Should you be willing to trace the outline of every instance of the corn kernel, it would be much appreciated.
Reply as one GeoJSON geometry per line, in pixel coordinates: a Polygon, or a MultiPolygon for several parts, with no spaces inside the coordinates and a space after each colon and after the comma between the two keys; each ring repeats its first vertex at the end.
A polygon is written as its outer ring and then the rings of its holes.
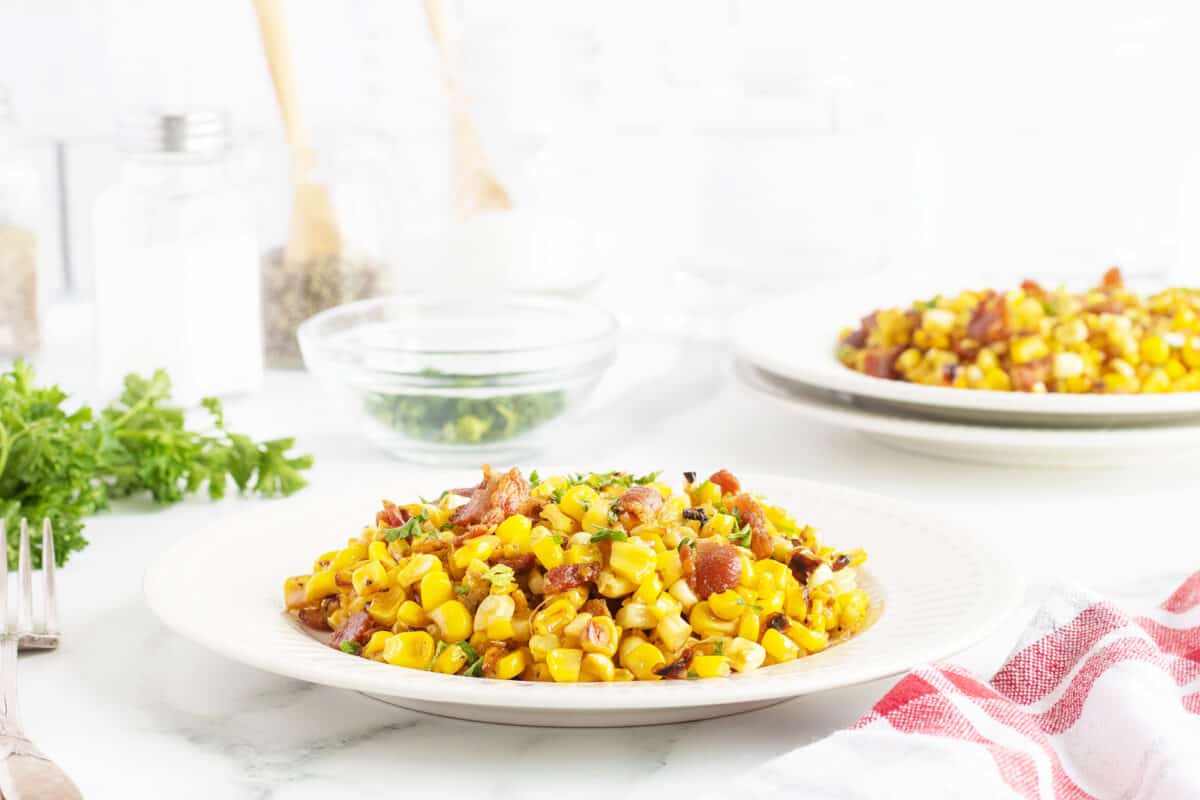
{"type": "Polygon", "coordinates": [[[675,548],[656,555],[656,570],[661,577],[662,583],[666,586],[671,586],[683,576],[682,564],[679,552],[675,548]]]}
{"type": "Polygon", "coordinates": [[[616,612],[615,623],[622,628],[629,629],[647,629],[655,627],[658,623],[658,617],[653,612],[650,607],[639,603],[627,603],[616,612]]]}
{"type": "Polygon", "coordinates": [[[564,513],[560,507],[556,504],[547,504],[540,512],[541,517],[547,522],[553,530],[568,536],[578,531],[578,525],[576,520],[564,513]]]}
{"type": "Polygon", "coordinates": [[[1014,364],[1026,364],[1044,357],[1050,353],[1047,344],[1041,337],[1031,336],[1017,339],[1013,342],[1011,354],[1014,364]]]}
{"type": "Polygon", "coordinates": [[[434,659],[433,671],[444,674],[455,674],[467,665],[468,657],[461,647],[454,646],[448,646],[443,648],[441,653],[434,659]]]}
{"type": "Polygon", "coordinates": [[[389,664],[417,669],[427,669],[433,660],[435,649],[435,642],[432,636],[424,631],[410,631],[397,634],[388,639],[384,646],[383,657],[389,664]]]}
{"type": "Polygon", "coordinates": [[[581,521],[587,509],[599,500],[597,492],[591,487],[585,484],[579,484],[572,487],[564,492],[558,507],[567,515],[576,521],[581,521]]]}
{"type": "Polygon", "coordinates": [[[450,643],[466,640],[472,632],[471,616],[469,611],[459,600],[448,600],[429,612],[429,617],[438,628],[440,639],[450,643]]]}
{"type": "Polygon", "coordinates": [[[582,659],[580,674],[580,679],[586,681],[610,682],[614,680],[615,674],[615,667],[610,657],[599,653],[586,653],[582,659]]]}
{"type": "Polygon", "coordinates": [[[397,621],[411,628],[418,628],[428,624],[428,618],[425,612],[418,603],[411,600],[407,600],[402,602],[397,611],[397,621]]]}
{"type": "Polygon", "coordinates": [[[593,616],[588,621],[579,638],[581,648],[588,653],[597,653],[611,657],[616,653],[620,635],[620,630],[612,618],[605,616],[593,616]]]}
{"type": "Polygon", "coordinates": [[[829,637],[827,633],[814,631],[803,625],[797,624],[792,624],[787,631],[787,635],[790,639],[809,653],[814,653],[825,649],[829,643],[829,637]]]}
{"type": "Polygon", "coordinates": [[[546,536],[533,543],[532,549],[539,562],[547,570],[561,565],[564,561],[564,552],[561,546],[550,536],[546,536]]]}
{"type": "Polygon", "coordinates": [[[745,606],[741,595],[731,589],[722,592],[711,594],[707,601],[712,612],[722,620],[733,620],[739,618],[745,606]]]}
{"type": "Polygon", "coordinates": [[[676,599],[680,604],[681,608],[686,611],[690,611],[699,601],[689,583],[685,579],[681,578],[672,583],[668,591],[670,595],[676,599]]]}
{"type": "Polygon", "coordinates": [[[331,595],[337,594],[338,590],[335,571],[331,569],[312,574],[304,584],[304,601],[315,601],[331,595]]]}
{"type": "Polygon", "coordinates": [[[576,608],[565,598],[560,598],[551,602],[533,615],[533,633],[542,635],[551,634],[558,634],[576,615],[576,608]]]}
{"type": "Polygon", "coordinates": [[[648,548],[632,542],[613,541],[609,561],[609,566],[614,572],[632,582],[635,586],[639,585],[653,573],[657,562],[655,553],[648,548]]]}
{"type": "Polygon", "coordinates": [[[655,628],[655,632],[662,643],[671,651],[677,651],[681,649],[688,639],[692,632],[692,627],[678,614],[664,616],[655,628]]]}
{"type": "Polygon", "coordinates": [[[398,587],[393,587],[387,590],[375,593],[371,598],[365,609],[376,622],[389,628],[396,623],[398,608],[407,599],[404,591],[398,587]]]}
{"type": "Polygon", "coordinates": [[[387,641],[391,639],[394,634],[389,631],[375,631],[371,636],[367,643],[363,648],[361,654],[367,658],[372,658],[377,655],[381,654],[387,641]]]}
{"type": "Polygon", "coordinates": [[[709,480],[705,480],[693,493],[693,501],[696,506],[716,504],[721,500],[722,492],[720,487],[709,480]]]}
{"type": "Polygon", "coordinates": [[[421,605],[426,612],[431,611],[453,597],[454,593],[450,577],[443,571],[429,572],[421,579],[420,588],[421,605]]]}
{"type": "Polygon", "coordinates": [[[761,618],[754,610],[747,610],[740,616],[735,633],[737,637],[745,638],[751,641],[757,642],[759,638],[761,627],[761,618]]]}
{"type": "Polygon", "coordinates": [[[435,556],[431,554],[417,554],[409,557],[408,561],[400,566],[394,574],[393,582],[397,585],[407,588],[421,579],[430,572],[442,570],[441,561],[435,556]]]}
{"type": "Polygon", "coordinates": [[[747,672],[759,668],[765,660],[766,650],[754,641],[746,638],[738,637],[726,648],[727,656],[733,669],[739,672],[747,672]]]}
{"type": "Polygon", "coordinates": [[[453,552],[452,561],[453,565],[461,570],[465,570],[472,561],[477,560],[486,562],[499,545],[500,541],[499,537],[494,535],[485,535],[467,541],[453,552]]]}
{"type": "Polygon", "coordinates": [[[696,673],[699,678],[711,678],[729,676],[731,669],[730,661],[723,655],[702,655],[692,658],[690,669],[696,673]]]}
{"type": "Polygon", "coordinates": [[[773,628],[768,628],[762,637],[762,648],[777,662],[782,662],[792,660],[798,657],[800,650],[796,644],[783,634],[773,628]]]}
{"type": "Polygon", "coordinates": [[[514,546],[523,551],[527,550],[531,543],[532,521],[524,515],[516,514],[505,519],[496,529],[495,533],[502,544],[514,546]]]}
{"type": "MultiPolygon", "coordinates": [[[[510,621],[515,613],[515,602],[511,596],[506,594],[491,594],[484,598],[476,609],[473,626],[474,632],[488,631],[490,623],[494,620],[510,621]]],[[[509,638],[506,636],[498,638],[509,638]]]]}
{"type": "Polygon", "coordinates": [[[598,530],[608,528],[609,526],[609,503],[603,499],[598,500],[589,505],[581,520],[581,527],[584,532],[592,533],[598,530]]]}
{"type": "Polygon", "coordinates": [[[733,531],[736,520],[732,515],[721,513],[716,514],[706,522],[701,530],[701,536],[706,537],[717,535],[728,536],[733,531]]]}
{"type": "Polygon", "coordinates": [[[395,567],[397,563],[388,551],[388,543],[382,540],[377,540],[370,543],[368,547],[368,557],[373,561],[381,563],[385,569],[389,570],[395,567]]]}
{"type": "Polygon", "coordinates": [[[355,592],[360,596],[376,592],[387,587],[387,573],[383,565],[376,561],[369,561],[354,570],[352,579],[355,592]]]}
{"type": "Polygon", "coordinates": [[[661,651],[653,645],[643,641],[621,657],[621,665],[632,673],[639,680],[656,680],[660,677],[654,673],[655,668],[665,665],[666,661],[661,651]]]}
{"type": "Polygon", "coordinates": [[[722,619],[714,613],[706,600],[694,605],[689,615],[689,619],[692,626],[701,637],[705,637],[717,635],[728,636],[734,635],[737,629],[737,621],[722,619]]]}
{"type": "Polygon", "coordinates": [[[508,680],[520,676],[530,662],[529,650],[522,648],[510,652],[495,660],[494,665],[491,670],[486,676],[502,680],[508,680]]]}
{"type": "Polygon", "coordinates": [[[583,654],[581,650],[570,648],[559,648],[549,652],[546,660],[551,676],[555,682],[579,682],[583,654]]]}
{"type": "Polygon", "coordinates": [[[1141,341],[1139,351],[1142,360],[1152,365],[1158,366],[1166,363],[1170,356],[1171,348],[1161,336],[1153,335],[1146,337],[1141,341]]]}
{"type": "Polygon", "coordinates": [[[540,661],[544,662],[549,652],[560,647],[561,643],[559,637],[552,634],[534,634],[529,641],[529,647],[535,661],[540,661]]]}

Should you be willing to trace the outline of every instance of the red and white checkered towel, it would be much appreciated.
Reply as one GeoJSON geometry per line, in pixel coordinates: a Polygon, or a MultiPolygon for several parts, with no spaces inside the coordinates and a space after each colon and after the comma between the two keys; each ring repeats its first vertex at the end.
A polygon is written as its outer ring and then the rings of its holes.
{"type": "Polygon", "coordinates": [[[907,675],[853,727],[753,770],[751,796],[857,798],[1101,798],[1200,798],[1200,576],[1199,572],[1184,582],[1166,602],[1145,616],[1134,616],[1083,592],[1057,592],[1032,622],[1012,656],[989,682],[953,665],[924,666],[907,675]]]}

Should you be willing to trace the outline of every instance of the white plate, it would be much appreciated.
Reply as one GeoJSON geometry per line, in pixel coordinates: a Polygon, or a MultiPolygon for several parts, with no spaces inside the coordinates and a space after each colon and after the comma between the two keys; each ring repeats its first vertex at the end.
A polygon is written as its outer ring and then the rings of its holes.
{"type": "Polygon", "coordinates": [[[1114,427],[1200,420],[1200,392],[1148,395],[1090,395],[995,392],[919,385],[867,376],[843,366],[834,355],[838,333],[846,327],[855,327],[862,317],[881,307],[907,306],[913,300],[953,289],[960,282],[963,288],[988,286],[987,282],[970,283],[942,278],[893,281],[852,282],[780,298],[750,309],[737,316],[730,327],[738,357],[752,365],[813,387],[868,399],[906,413],[947,420],[1032,427],[1114,427]]]}
{"type": "Polygon", "coordinates": [[[907,415],[863,406],[864,401],[818,390],[739,361],[735,369],[743,383],[778,402],[782,407],[807,417],[862,433],[897,449],[950,460],[1025,467],[1115,468],[1141,464],[1156,464],[1196,456],[1200,443],[1200,425],[1173,425],[1108,429],[994,427],[913,418],[907,415]]]}
{"type": "MultiPolygon", "coordinates": [[[[168,549],[147,572],[144,587],[149,605],[169,628],[230,658],[281,675],[361,692],[409,709],[477,721],[574,727],[653,724],[708,718],[767,706],[794,697],[898,674],[919,663],[952,656],[989,634],[1019,602],[1022,588],[1014,566],[981,539],[926,512],[890,499],[833,486],[783,478],[741,476],[743,484],[794,510],[799,520],[818,526],[825,541],[840,547],[865,547],[869,555],[866,583],[874,598],[874,624],[858,636],[811,657],[723,679],[602,684],[554,684],[469,678],[411,670],[349,656],[321,644],[281,609],[284,577],[308,571],[315,556],[346,540],[372,515],[385,486],[337,493],[312,489],[285,502],[264,504],[246,512],[239,522],[195,531],[168,549]]],[[[386,493],[400,499],[473,482],[470,473],[431,474],[408,486],[388,480],[386,493]]]]}

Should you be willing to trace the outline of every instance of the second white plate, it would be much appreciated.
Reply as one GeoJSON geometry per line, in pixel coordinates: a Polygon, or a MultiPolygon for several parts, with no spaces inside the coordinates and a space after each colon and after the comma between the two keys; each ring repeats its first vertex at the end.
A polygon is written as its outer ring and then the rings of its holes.
{"type": "Polygon", "coordinates": [[[377,481],[375,488],[322,491],[315,487],[285,503],[263,504],[247,512],[238,523],[197,530],[168,549],[147,572],[144,589],[151,609],[173,630],[235,660],[285,676],[366,693],[405,708],[479,721],[572,727],[652,724],[707,718],[766,706],[797,696],[894,675],[920,663],[944,658],[963,650],[991,632],[1020,601],[1022,584],[1012,563],[987,542],[929,512],[886,498],[828,485],[777,477],[740,476],[745,486],[787,506],[801,520],[818,526],[825,541],[837,547],[864,547],[869,555],[864,577],[874,598],[874,624],[855,638],[810,657],[723,679],[597,684],[552,684],[450,676],[396,667],[346,655],[321,644],[281,609],[283,577],[308,571],[314,557],[356,533],[371,518],[384,489],[397,500],[473,482],[475,475],[464,473],[428,473],[416,481],[377,481]]]}
{"type": "Polygon", "coordinates": [[[856,325],[860,318],[881,307],[904,306],[917,298],[932,296],[947,289],[945,277],[844,283],[777,299],[743,312],[732,323],[731,330],[738,357],[754,366],[814,388],[852,395],[906,414],[963,422],[1032,427],[1088,427],[1107,428],[1195,421],[1200,421],[1200,392],[1148,395],[1087,395],[981,391],[922,385],[871,377],[844,367],[835,356],[836,338],[842,329],[856,325]]]}

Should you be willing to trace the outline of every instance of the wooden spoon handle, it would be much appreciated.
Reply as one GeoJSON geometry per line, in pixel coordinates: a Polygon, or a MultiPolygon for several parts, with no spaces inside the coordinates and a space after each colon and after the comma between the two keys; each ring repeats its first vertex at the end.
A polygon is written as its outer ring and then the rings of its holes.
{"type": "Polygon", "coordinates": [[[255,0],[254,5],[256,10],[268,65],[289,143],[298,154],[308,154],[311,149],[302,121],[300,105],[293,73],[293,63],[287,33],[284,9],[284,0],[255,0]]]}

